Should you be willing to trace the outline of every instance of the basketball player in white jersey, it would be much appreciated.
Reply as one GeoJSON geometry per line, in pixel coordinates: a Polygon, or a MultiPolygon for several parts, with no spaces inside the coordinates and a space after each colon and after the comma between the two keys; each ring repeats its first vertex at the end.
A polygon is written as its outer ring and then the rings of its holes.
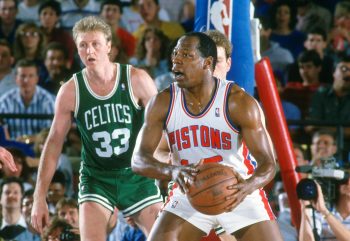
{"type": "Polygon", "coordinates": [[[213,77],[217,56],[216,46],[212,39],[203,33],[189,33],[180,38],[174,50],[172,60],[176,82],[167,89],[161,92],[150,101],[147,108],[144,125],[140,132],[133,156],[132,165],[133,171],[139,174],[158,179],[176,181],[177,186],[153,227],[148,241],[165,240],[176,240],[180,241],[199,240],[213,228],[220,224],[229,233],[234,234],[237,240],[282,240],[276,221],[262,188],[275,176],[275,163],[270,139],[263,123],[264,119],[257,102],[232,82],[222,81],[213,77]],[[192,208],[185,194],[188,190],[187,183],[193,181],[197,172],[196,165],[203,158],[209,158],[221,156],[221,163],[231,166],[235,171],[239,180],[237,184],[227,188],[239,190],[226,198],[233,201],[227,207],[225,213],[215,216],[203,215],[192,208]],[[162,163],[153,157],[154,152],[157,147],[162,135],[163,128],[165,128],[173,157],[172,164],[162,163]],[[256,162],[249,153],[248,148],[256,159],[256,162]]]}

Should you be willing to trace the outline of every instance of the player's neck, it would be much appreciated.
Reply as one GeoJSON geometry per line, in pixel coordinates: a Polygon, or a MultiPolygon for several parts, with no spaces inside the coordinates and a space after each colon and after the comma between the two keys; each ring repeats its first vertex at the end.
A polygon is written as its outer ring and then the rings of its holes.
{"type": "Polygon", "coordinates": [[[110,82],[115,80],[116,72],[116,66],[115,64],[110,62],[107,67],[105,64],[103,68],[86,69],[86,75],[89,82],[106,83],[110,82]]]}

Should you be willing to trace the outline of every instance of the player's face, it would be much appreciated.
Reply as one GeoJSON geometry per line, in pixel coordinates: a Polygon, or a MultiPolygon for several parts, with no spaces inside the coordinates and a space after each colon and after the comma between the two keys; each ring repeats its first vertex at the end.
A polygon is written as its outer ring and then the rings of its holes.
{"type": "Polygon", "coordinates": [[[217,61],[213,75],[218,78],[223,80],[226,79],[227,72],[230,70],[231,64],[231,58],[226,58],[226,56],[225,49],[222,47],[217,47],[217,61]]]}
{"type": "Polygon", "coordinates": [[[86,67],[91,67],[95,66],[100,63],[104,64],[107,60],[109,63],[109,53],[111,49],[111,41],[108,41],[103,33],[99,31],[92,32],[79,33],[76,41],[79,55],[82,61],[86,67]]]}
{"type": "Polygon", "coordinates": [[[175,79],[179,87],[183,88],[187,88],[192,87],[199,84],[203,81],[204,72],[205,69],[204,64],[205,58],[201,57],[199,52],[197,49],[198,39],[194,37],[182,37],[178,42],[172,53],[172,64],[173,62],[172,72],[174,73],[175,79]]]}

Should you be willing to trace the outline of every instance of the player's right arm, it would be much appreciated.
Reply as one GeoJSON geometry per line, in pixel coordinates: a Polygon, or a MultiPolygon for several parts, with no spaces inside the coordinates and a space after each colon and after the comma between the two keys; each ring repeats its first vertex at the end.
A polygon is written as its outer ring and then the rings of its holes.
{"type": "Polygon", "coordinates": [[[143,126],[139,132],[132,159],[132,169],[135,173],[152,178],[164,180],[173,180],[177,182],[182,190],[183,191],[187,191],[186,180],[192,181],[197,170],[192,166],[175,166],[168,163],[161,162],[154,157],[154,153],[161,139],[170,101],[170,95],[169,91],[163,91],[151,99],[146,108],[145,119],[143,126]]]}
{"type": "Polygon", "coordinates": [[[51,180],[56,168],[59,157],[61,153],[65,137],[71,126],[72,120],[72,116],[75,106],[75,87],[72,79],[62,86],[57,96],[55,106],[55,113],[52,125],[41,155],[40,160],[38,174],[34,196],[34,200],[31,217],[31,221],[34,228],[40,233],[42,233],[44,227],[48,224],[49,220],[48,207],[46,201],[46,197],[51,180]]]}

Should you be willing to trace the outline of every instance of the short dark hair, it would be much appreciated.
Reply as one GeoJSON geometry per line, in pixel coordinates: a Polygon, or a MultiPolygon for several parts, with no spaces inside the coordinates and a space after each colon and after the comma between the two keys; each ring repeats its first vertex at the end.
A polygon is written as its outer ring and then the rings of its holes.
{"type": "Polygon", "coordinates": [[[17,73],[17,69],[21,67],[35,67],[38,73],[38,67],[36,63],[35,62],[35,61],[27,59],[20,59],[16,64],[15,68],[17,73]]]}
{"type": "Polygon", "coordinates": [[[56,205],[56,214],[61,208],[62,210],[62,208],[67,206],[67,207],[79,209],[78,207],[78,203],[76,199],[70,198],[63,198],[59,200],[56,205]]]}
{"type": "Polygon", "coordinates": [[[68,51],[66,47],[62,43],[56,42],[53,42],[49,43],[46,47],[43,52],[43,56],[45,60],[48,51],[53,50],[61,51],[62,52],[65,59],[66,61],[69,58],[68,53],[68,51]]]}
{"type": "Polygon", "coordinates": [[[327,135],[333,138],[334,142],[334,145],[337,145],[337,141],[335,132],[334,131],[330,129],[324,128],[325,129],[320,129],[316,131],[312,134],[312,142],[313,140],[313,139],[322,135],[327,135]]]}
{"type": "Polygon", "coordinates": [[[22,179],[17,177],[8,177],[4,178],[1,184],[1,188],[0,192],[2,195],[3,188],[5,185],[13,183],[17,183],[20,187],[22,195],[24,194],[24,188],[22,179]]]}
{"type": "Polygon", "coordinates": [[[297,22],[297,14],[295,4],[290,0],[281,0],[275,2],[270,9],[271,13],[270,14],[271,19],[272,29],[275,29],[277,27],[277,23],[275,18],[276,16],[277,10],[282,6],[288,6],[288,7],[290,10],[290,21],[289,25],[290,29],[294,29],[295,26],[297,22]]]}
{"type": "Polygon", "coordinates": [[[65,186],[65,176],[63,172],[59,170],[56,170],[51,181],[51,183],[60,183],[64,188],[65,186]]]}
{"type": "Polygon", "coordinates": [[[315,28],[311,28],[307,33],[307,35],[312,34],[314,34],[322,36],[323,40],[326,41],[327,41],[327,33],[325,29],[321,27],[313,27],[315,28]]]}
{"type": "Polygon", "coordinates": [[[39,16],[40,14],[43,10],[44,9],[49,7],[53,9],[56,13],[57,16],[60,16],[62,11],[60,2],[59,2],[55,0],[47,0],[43,2],[39,5],[38,14],[39,12],[39,16]]]}
{"type": "Polygon", "coordinates": [[[213,62],[212,67],[214,71],[217,61],[217,48],[215,43],[208,35],[201,32],[190,32],[183,35],[185,37],[194,37],[198,39],[199,41],[198,46],[197,44],[197,49],[200,53],[202,57],[206,58],[209,57],[213,57],[213,62]]]}
{"type": "Polygon", "coordinates": [[[123,12],[123,6],[121,2],[119,1],[121,0],[105,0],[101,2],[100,7],[100,14],[102,11],[104,6],[107,5],[115,5],[119,7],[121,15],[123,12]]]}
{"type": "Polygon", "coordinates": [[[317,51],[313,50],[306,50],[299,55],[298,59],[298,63],[302,63],[311,62],[317,67],[322,65],[322,60],[320,56],[317,51]]]}

